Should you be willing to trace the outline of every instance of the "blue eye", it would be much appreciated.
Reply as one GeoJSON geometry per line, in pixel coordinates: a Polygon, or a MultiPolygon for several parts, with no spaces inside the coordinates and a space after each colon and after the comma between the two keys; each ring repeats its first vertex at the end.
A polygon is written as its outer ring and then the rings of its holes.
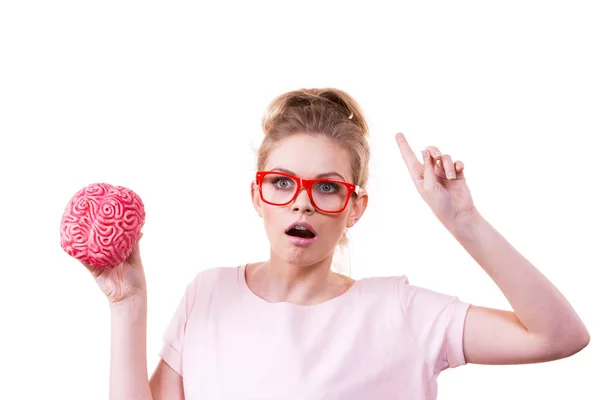
{"type": "Polygon", "coordinates": [[[278,177],[272,181],[272,184],[278,188],[283,189],[287,189],[294,186],[292,180],[288,178],[280,177],[278,177]]]}
{"type": "Polygon", "coordinates": [[[331,182],[320,182],[317,187],[317,190],[326,194],[331,194],[335,193],[339,191],[339,185],[335,183],[331,182]]]}

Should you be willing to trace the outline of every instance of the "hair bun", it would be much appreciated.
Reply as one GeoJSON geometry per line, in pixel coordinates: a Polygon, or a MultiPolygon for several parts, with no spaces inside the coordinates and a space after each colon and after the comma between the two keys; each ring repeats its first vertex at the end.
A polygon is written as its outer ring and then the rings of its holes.
{"type": "Polygon", "coordinates": [[[302,89],[288,92],[279,96],[272,101],[265,112],[262,119],[262,127],[265,135],[270,136],[277,128],[284,119],[294,118],[294,111],[298,109],[314,109],[316,112],[337,115],[340,123],[348,122],[358,127],[363,136],[368,136],[368,126],[362,110],[358,104],[349,94],[342,90],[333,88],[324,88],[322,89],[302,89]]]}

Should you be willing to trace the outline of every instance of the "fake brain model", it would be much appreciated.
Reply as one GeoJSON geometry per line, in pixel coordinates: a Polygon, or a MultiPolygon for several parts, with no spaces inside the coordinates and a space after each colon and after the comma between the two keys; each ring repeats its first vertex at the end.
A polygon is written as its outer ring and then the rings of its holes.
{"type": "Polygon", "coordinates": [[[60,229],[60,239],[61,247],[71,256],[84,263],[97,268],[105,269],[114,268],[123,262],[130,255],[143,227],[145,220],[145,212],[143,203],[138,195],[130,189],[120,186],[115,186],[105,183],[95,183],[85,187],[76,193],[69,202],[62,217],[60,229]]]}

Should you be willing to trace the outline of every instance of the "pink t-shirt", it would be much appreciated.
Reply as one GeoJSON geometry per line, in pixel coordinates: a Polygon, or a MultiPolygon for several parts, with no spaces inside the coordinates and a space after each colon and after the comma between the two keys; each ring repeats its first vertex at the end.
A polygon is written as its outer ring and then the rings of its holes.
{"type": "Polygon", "coordinates": [[[245,266],[212,268],[200,272],[186,288],[184,296],[164,334],[164,345],[158,355],[182,376],[186,400],[233,399],[240,400],[277,399],[296,400],[435,399],[437,395],[437,376],[443,370],[465,364],[462,341],[465,316],[469,305],[457,298],[411,285],[405,276],[374,277],[358,280],[342,295],[317,305],[301,306],[285,302],[271,303],[254,294],[247,285],[245,278],[245,266]]]}

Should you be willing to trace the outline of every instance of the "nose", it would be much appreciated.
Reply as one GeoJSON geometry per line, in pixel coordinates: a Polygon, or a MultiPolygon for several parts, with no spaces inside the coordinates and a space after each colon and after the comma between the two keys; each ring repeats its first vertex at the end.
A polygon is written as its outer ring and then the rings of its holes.
{"type": "Polygon", "coordinates": [[[307,189],[303,187],[298,194],[296,198],[292,203],[292,210],[295,211],[314,213],[315,209],[309,197],[307,189]]]}

